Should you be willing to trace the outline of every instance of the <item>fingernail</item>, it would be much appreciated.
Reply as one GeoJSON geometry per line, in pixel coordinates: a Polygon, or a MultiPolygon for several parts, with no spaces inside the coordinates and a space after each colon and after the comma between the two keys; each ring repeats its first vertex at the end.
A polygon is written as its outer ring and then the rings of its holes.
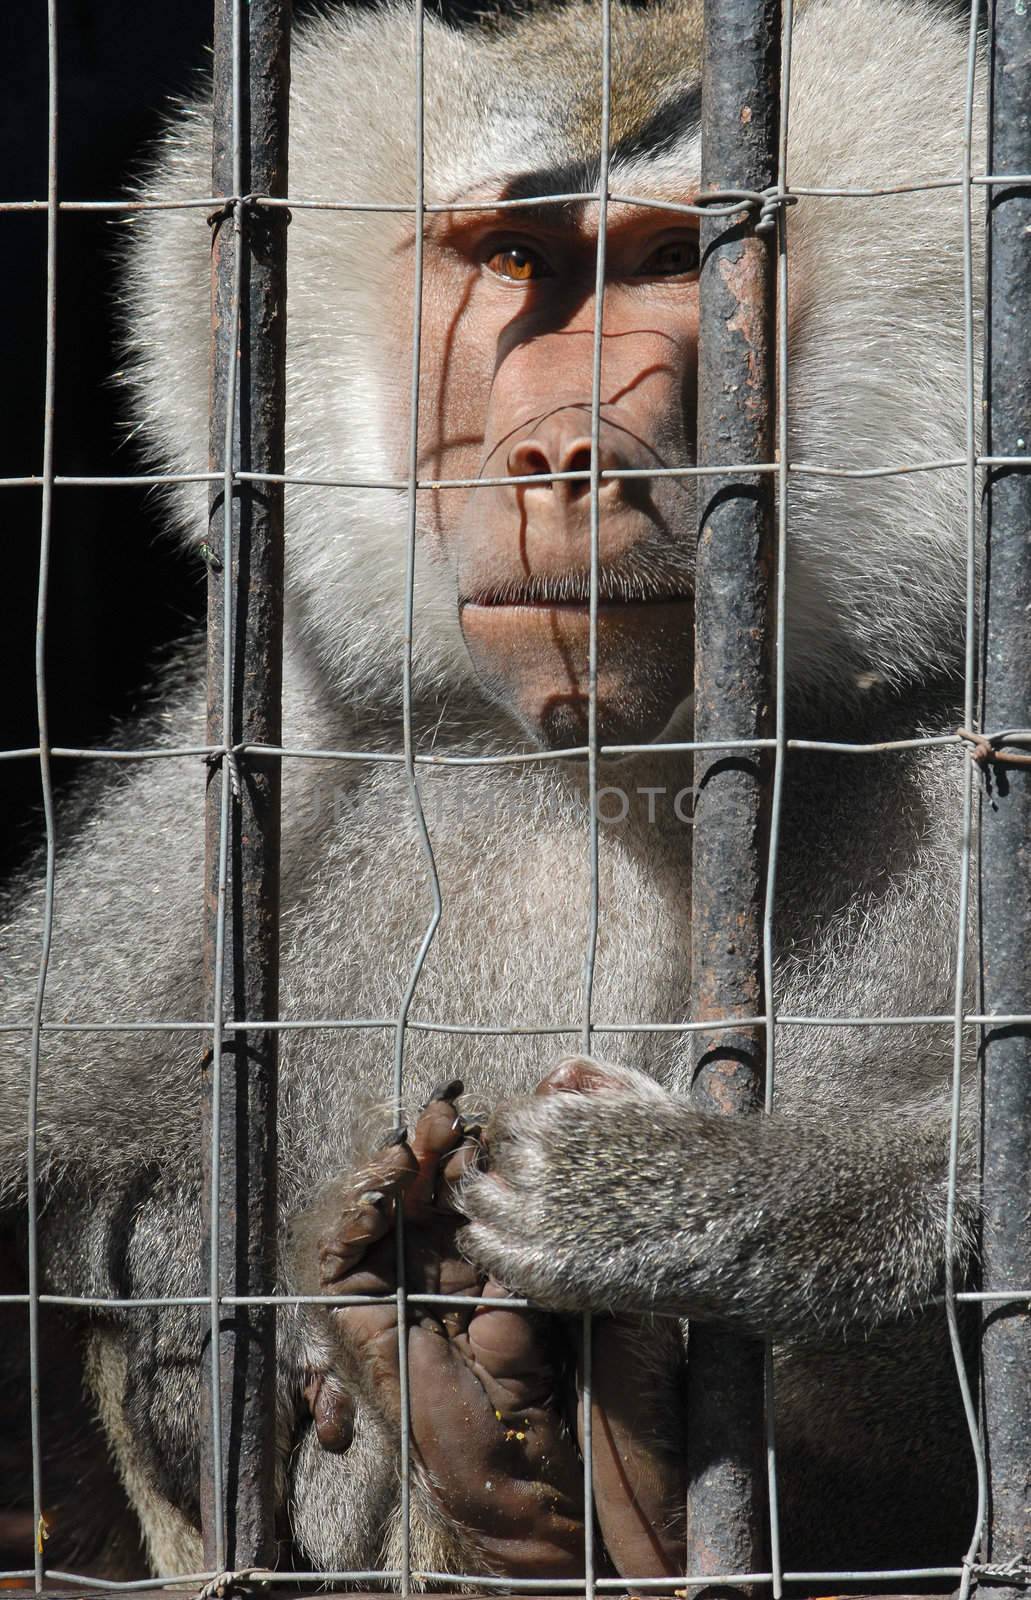
{"type": "Polygon", "coordinates": [[[448,1081],[442,1081],[431,1090],[427,1100],[426,1105],[436,1102],[452,1102],[460,1096],[464,1088],[463,1080],[457,1079],[448,1081]]]}
{"type": "Polygon", "coordinates": [[[360,1204],[366,1206],[378,1208],[383,1204],[385,1197],[382,1191],[371,1190],[362,1193],[360,1197],[360,1204]]]}

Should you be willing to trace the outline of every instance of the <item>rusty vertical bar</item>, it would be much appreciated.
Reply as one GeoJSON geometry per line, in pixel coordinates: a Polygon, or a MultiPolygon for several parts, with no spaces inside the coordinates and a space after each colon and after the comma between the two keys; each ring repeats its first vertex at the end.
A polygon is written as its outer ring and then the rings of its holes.
{"type": "MultiPolygon", "coordinates": [[[[984,1288],[994,1292],[1031,1285],[1031,1027],[1008,1025],[983,1030],[983,1148],[984,1288]]],[[[1026,467],[989,468],[986,484],[983,668],[983,727],[990,733],[1031,725],[1031,471],[1026,467]]],[[[980,810],[980,872],[983,1003],[989,1014],[1026,1013],[1031,1005],[1031,769],[1001,764],[991,768],[980,810]]],[[[988,191],[987,307],[985,357],[986,422],[984,451],[989,455],[1031,455],[1031,186],[995,184],[988,191]]],[[[986,1304],[983,1317],[983,1422],[989,1474],[987,1541],[983,1556],[992,1567],[1031,1559],[1031,1323],[1026,1300],[986,1304]]],[[[989,173],[1031,172],[1031,16],[1024,5],[991,5],[989,173]]],[[[1010,1588],[986,1580],[981,1589],[1010,1588]]]]}
{"type": "MultiPolygon", "coordinates": [[[[695,737],[699,741],[768,737],[772,730],[770,595],[774,539],[774,479],[770,473],[701,480],[696,591],[695,737]]],[[[763,921],[771,768],[766,753],[746,748],[729,752],[696,752],[692,892],[692,1017],[698,1021],[764,1010],[763,921]]],[[[689,1332],[687,1571],[692,1574],[764,1571],[767,1526],[764,1448],[764,1351],[761,1343],[696,1325],[689,1332]]],[[[697,442],[699,464],[770,462],[773,458],[775,315],[775,233],[755,231],[754,214],[702,218],[697,442]]],[[[764,190],[776,182],[778,157],[780,0],[706,0],[702,95],[702,190],[764,190]]],[[[717,1114],[762,1113],[766,1046],[761,1027],[694,1035],[693,1097],[700,1109],[717,1114]]]]}
{"type": "Polygon", "coordinates": [[[283,598],[283,489],[280,485],[239,483],[237,471],[284,471],[287,212],[254,206],[249,196],[287,194],[290,0],[215,0],[213,193],[231,198],[213,224],[210,460],[224,479],[213,487],[209,507],[208,740],[224,752],[211,769],[206,810],[206,980],[214,1030],[202,1112],[203,1219],[211,1309],[209,1378],[202,1397],[201,1507],[206,1563],[218,1571],[271,1564],[274,1554],[275,1311],[267,1306],[221,1308],[219,1295],[266,1295],[275,1289],[277,1034],[270,1030],[233,1031],[225,1025],[246,1019],[275,1020],[278,1015],[280,762],[232,751],[242,743],[280,744],[283,598]]]}

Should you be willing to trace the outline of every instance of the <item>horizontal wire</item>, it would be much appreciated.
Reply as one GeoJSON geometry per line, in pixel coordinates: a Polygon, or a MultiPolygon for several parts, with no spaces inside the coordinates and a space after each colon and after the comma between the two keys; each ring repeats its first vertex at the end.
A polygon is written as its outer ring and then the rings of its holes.
{"type": "MultiPolygon", "coordinates": [[[[772,1583],[771,1572],[690,1575],[640,1579],[632,1577],[595,1578],[594,1588],[609,1592],[643,1591],[676,1593],[680,1588],[772,1583]]],[[[582,1593],[585,1587],[583,1579],[527,1579],[413,1570],[413,1578],[457,1588],[535,1593],[582,1593]]],[[[784,1582],[860,1583],[961,1577],[964,1570],[960,1565],[868,1570],[784,1570],[784,1582]]],[[[44,1569],[44,1579],[118,1593],[160,1589],[174,1585],[199,1585],[221,1575],[213,1571],[167,1574],[157,1578],[115,1581],[57,1569],[44,1569]]],[[[395,1584],[401,1577],[396,1569],[379,1568],[364,1570],[275,1571],[268,1580],[275,1583],[355,1585],[395,1584]]],[[[34,1576],[31,1568],[0,1571],[0,1581],[34,1576]]]]}
{"type": "MultiPolygon", "coordinates": [[[[210,1307],[211,1294],[134,1297],[40,1293],[38,1303],[64,1308],[126,1310],[148,1310],[178,1307],[210,1307]]],[[[363,1294],[313,1295],[272,1293],[247,1296],[223,1294],[218,1295],[218,1305],[290,1307],[311,1305],[332,1308],[346,1307],[397,1306],[397,1293],[379,1295],[363,1294]]],[[[512,1296],[484,1300],[479,1296],[424,1292],[406,1294],[406,1303],[458,1307],[524,1310],[548,1310],[529,1298],[512,1296]]],[[[1031,1286],[987,1291],[957,1291],[954,1298],[959,1302],[979,1303],[1000,1303],[1031,1301],[1031,1286]]],[[[0,1305],[26,1305],[31,1298],[28,1292],[5,1292],[0,1295],[0,1305]]],[[[645,1314],[651,1317],[681,1320],[681,1311],[648,1307],[645,1314]]],[[[944,1304],[943,1297],[927,1304],[944,1304]]]]}
{"type": "MultiPolygon", "coordinates": [[[[413,202],[384,202],[333,200],[311,197],[275,197],[254,194],[245,196],[196,196],[162,200],[121,198],[59,201],[58,209],[63,212],[129,214],[178,210],[228,208],[243,200],[252,205],[272,209],[338,211],[348,213],[387,213],[415,216],[420,208],[413,202]]],[[[791,186],[783,191],[784,197],[857,199],[882,198],[962,187],[965,180],[960,176],[880,186],[791,186]]],[[[428,202],[420,209],[432,214],[510,210],[595,202],[601,198],[596,189],[509,199],[428,202]]],[[[745,201],[717,207],[678,202],[655,197],[609,193],[607,203],[697,215],[731,215],[748,207],[745,201]]],[[[983,186],[1022,186],[1031,184],[1031,174],[983,174],[971,177],[972,184],[983,186]]],[[[45,213],[49,204],[45,199],[0,200],[0,213],[45,213]]]]}
{"type": "MultiPolygon", "coordinates": [[[[442,767],[485,767],[554,762],[586,757],[586,745],[544,751],[538,750],[492,754],[423,752],[414,758],[419,765],[442,767]]],[[[952,746],[965,747],[970,741],[957,732],[859,744],[823,740],[787,739],[787,749],[850,755],[867,755],[952,746]]],[[[131,761],[221,757],[226,753],[223,746],[203,745],[113,750],[101,747],[54,747],[48,754],[59,759],[131,761]]],[[[385,751],[320,749],[240,743],[231,747],[231,754],[272,756],[292,759],[404,765],[403,752],[385,751]]],[[[601,757],[624,757],[634,755],[657,755],[721,749],[738,750],[773,748],[774,738],[738,739],[700,741],[657,741],[650,743],[600,746],[601,757]]],[[[38,747],[29,746],[0,751],[0,761],[37,758],[38,747]]],[[[1007,743],[1031,743],[1031,730],[1008,730],[1007,743]]]]}
{"type": "MultiPolygon", "coordinates": [[[[955,1015],[937,1014],[885,1016],[829,1016],[785,1014],[773,1017],[776,1027],[869,1028],[954,1027],[955,1015]]],[[[490,1037],[554,1037],[580,1035],[582,1024],[523,1024],[452,1023],[410,1018],[405,1025],[411,1030],[428,1033],[490,1037]]],[[[592,1022],[592,1030],[606,1035],[645,1034],[675,1034],[766,1027],[766,1015],[669,1022],[645,1021],[592,1022]]],[[[211,1032],[211,1019],[157,1020],[145,1019],[120,1022],[43,1022],[43,1033],[86,1033],[211,1032]]],[[[261,1025],[267,1032],[367,1030],[396,1030],[397,1017],[336,1018],[263,1021],[261,1025]]],[[[1031,1026],[1031,1014],[998,1014],[971,1013],[962,1017],[962,1026],[1031,1026]]],[[[0,1021],[0,1034],[30,1033],[32,1024],[27,1021],[0,1021]]],[[[224,1033],[256,1031],[257,1022],[236,1020],[223,1023],[224,1033]]]]}
{"type": "MultiPolygon", "coordinates": [[[[966,458],[956,456],[909,463],[886,464],[868,468],[851,468],[802,462],[787,464],[789,474],[846,480],[873,480],[966,468],[966,458]]],[[[421,479],[414,485],[419,492],[436,492],[454,489],[479,489],[541,486],[558,482],[590,482],[590,472],[581,469],[559,472],[516,475],[421,479]]],[[[380,491],[402,493],[410,487],[406,481],[395,479],[336,477],[238,470],[233,476],[236,483],[266,483],[289,486],[380,491]]],[[[224,475],[200,470],[191,473],[104,475],[56,475],[53,481],[55,488],[132,488],[220,481],[224,475]]],[[[728,467],[689,465],[605,469],[600,475],[602,481],[664,478],[701,478],[731,474],[776,474],[781,470],[778,462],[732,464],[728,467]]],[[[1030,455],[987,455],[977,457],[977,467],[1031,467],[1030,455]]],[[[34,489],[43,487],[40,474],[0,477],[0,489],[34,489]]]]}

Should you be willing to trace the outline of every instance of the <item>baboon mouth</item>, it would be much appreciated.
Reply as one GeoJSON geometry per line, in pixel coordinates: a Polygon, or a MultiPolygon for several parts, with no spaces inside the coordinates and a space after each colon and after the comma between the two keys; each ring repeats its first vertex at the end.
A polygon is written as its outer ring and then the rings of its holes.
{"type": "MultiPolygon", "coordinates": [[[[559,749],[585,743],[592,668],[592,619],[584,593],[543,600],[535,591],[505,598],[478,598],[460,607],[460,629],[473,666],[487,694],[511,708],[544,748],[559,749]]],[[[596,619],[598,732],[601,744],[647,743],[659,736],[692,688],[694,604],[680,589],[672,592],[600,600],[596,619]]]]}
{"type": "MultiPolygon", "coordinates": [[[[572,574],[567,577],[532,579],[526,582],[493,586],[458,599],[460,609],[467,607],[583,610],[590,607],[590,580],[588,574],[572,574]]],[[[693,591],[682,583],[667,585],[620,576],[617,580],[603,578],[598,587],[598,607],[605,610],[651,605],[693,604],[693,591]]]]}

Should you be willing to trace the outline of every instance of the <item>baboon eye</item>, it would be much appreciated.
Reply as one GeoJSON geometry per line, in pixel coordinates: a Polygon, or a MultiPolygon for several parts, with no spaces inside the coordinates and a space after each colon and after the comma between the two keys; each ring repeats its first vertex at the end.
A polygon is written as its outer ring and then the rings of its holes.
{"type": "Polygon", "coordinates": [[[673,276],[693,274],[699,270],[700,256],[697,234],[692,234],[668,241],[654,251],[638,270],[636,276],[673,276]]]}
{"type": "Polygon", "coordinates": [[[498,276],[517,282],[525,282],[550,275],[547,265],[538,253],[526,246],[520,245],[512,245],[494,252],[487,262],[488,268],[498,276]]]}

